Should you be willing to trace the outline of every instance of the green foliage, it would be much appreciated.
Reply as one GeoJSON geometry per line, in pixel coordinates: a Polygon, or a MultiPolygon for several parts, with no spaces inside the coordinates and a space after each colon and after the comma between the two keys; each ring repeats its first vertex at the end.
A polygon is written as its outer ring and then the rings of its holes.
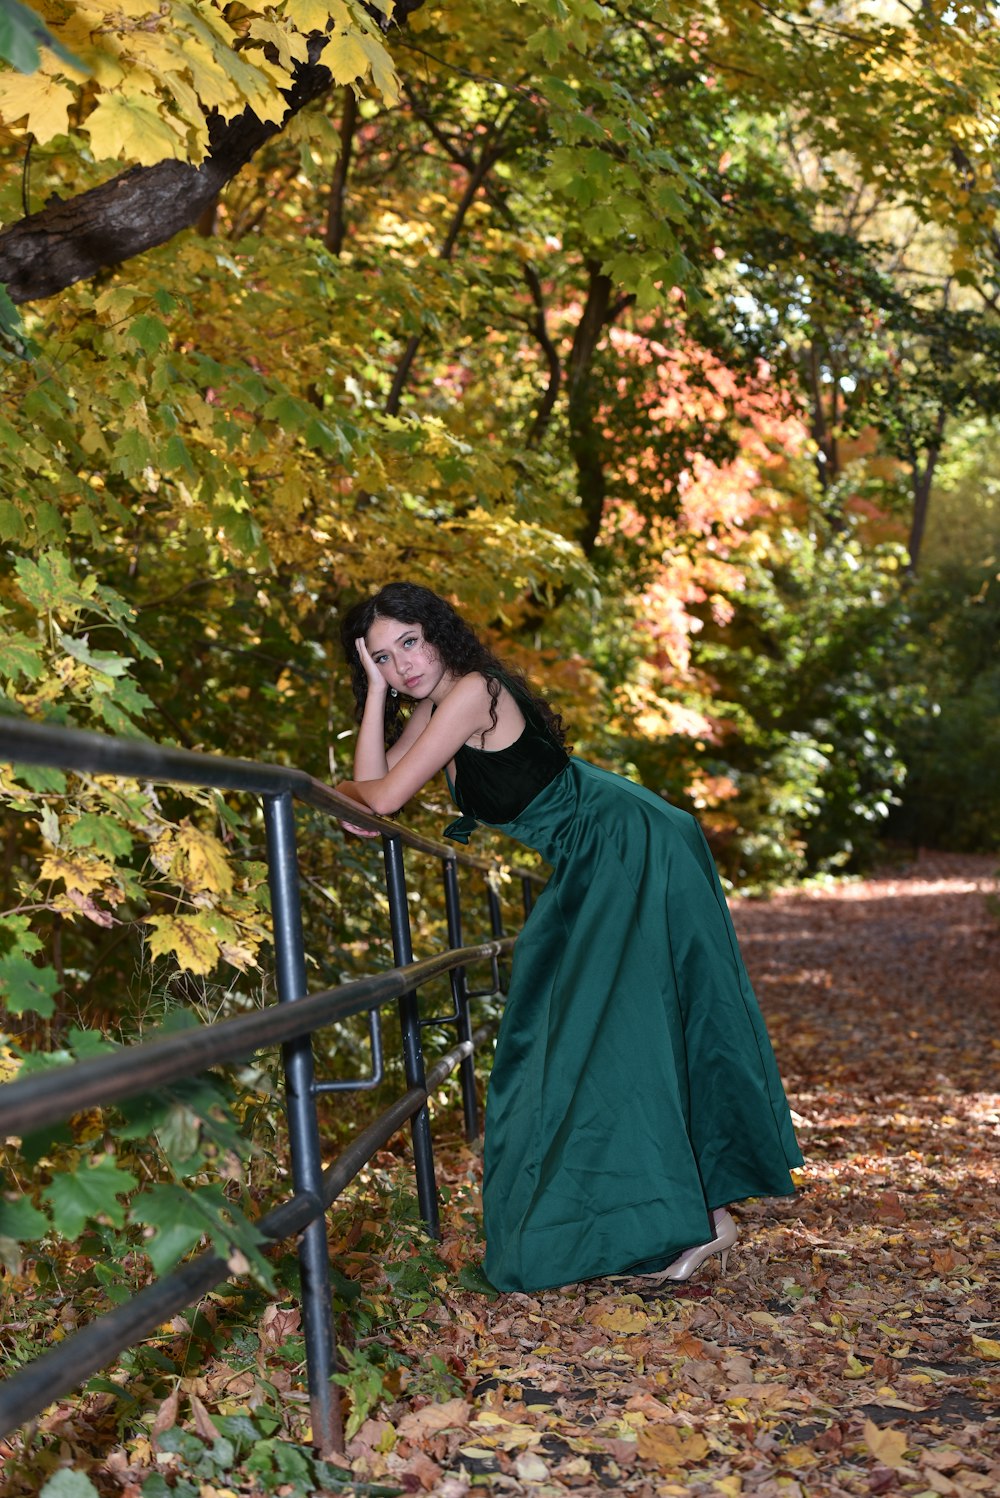
{"type": "Polygon", "coordinates": [[[60,1471],[47,1481],[39,1494],[39,1498],[98,1498],[98,1491],[86,1476],[82,1473],[65,1469],[60,1471]]]}
{"type": "Polygon", "coordinates": [[[57,39],[41,21],[36,11],[16,0],[4,0],[0,16],[0,58],[22,72],[29,73],[38,68],[40,60],[39,47],[49,48],[65,63],[75,69],[82,69],[81,61],[57,39]]]}
{"type": "Polygon", "coordinates": [[[1000,840],[1000,771],[996,751],[1000,733],[1000,584],[995,560],[976,569],[955,564],[929,572],[915,588],[911,599],[913,639],[919,643],[913,661],[925,691],[923,711],[913,717],[901,749],[908,768],[906,788],[889,826],[892,834],[914,845],[969,850],[994,848],[1000,840]]]}
{"type": "Polygon", "coordinates": [[[281,1492],[291,1498],[307,1498],[318,1491],[347,1490],[391,1497],[401,1490],[374,1484],[355,1484],[349,1470],[319,1459],[309,1448],[290,1441],[262,1435],[252,1418],[242,1417],[218,1417],[215,1422],[221,1433],[211,1441],[178,1428],[165,1431],[157,1438],[160,1449],[176,1456],[171,1483],[155,1472],[143,1483],[143,1493],[159,1498],[199,1498],[208,1485],[228,1481],[239,1463],[264,1493],[281,1492]]]}
{"type": "Polygon", "coordinates": [[[728,793],[707,821],[722,871],[734,882],[764,885],[789,880],[809,872],[857,866],[871,856],[906,776],[898,739],[920,696],[920,687],[899,674],[908,650],[905,607],[899,587],[902,563],[897,548],[866,551],[851,530],[830,531],[816,515],[807,531],[787,528],[765,556],[742,559],[742,587],[729,598],[734,613],[724,629],[707,613],[692,656],[715,686],[709,709],[719,725],[698,747],[696,777],[725,782],[728,793]]]}

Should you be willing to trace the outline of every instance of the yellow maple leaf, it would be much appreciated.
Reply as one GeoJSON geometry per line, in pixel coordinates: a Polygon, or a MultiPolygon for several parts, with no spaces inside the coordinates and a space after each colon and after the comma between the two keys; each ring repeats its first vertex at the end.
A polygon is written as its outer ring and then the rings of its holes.
{"type": "Polygon", "coordinates": [[[193,89],[206,110],[217,109],[226,119],[243,109],[244,101],[224,69],[219,64],[212,49],[195,36],[186,33],[181,37],[168,36],[161,38],[164,58],[163,70],[190,77],[193,89]]]}
{"type": "Polygon", "coordinates": [[[368,54],[362,43],[362,39],[356,31],[351,31],[332,36],[322,54],[322,64],[329,68],[336,83],[348,84],[366,76],[369,66],[368,54]]]}
{"type": "Polygon", "coordinates": [[[349,28],[352,24],[350,14],[342,0],[286,0],[284,15],[293,22],[299,31],[307,34],[314,31],[321,32],[326,31],[328,22],[332,20],[336,29],[349,28]]]}
{"type": "Polygon", "coordinates": [[[977,1352],[986,1360],[1000,1360],[1000,1341],[983,1337],[973,1334],[971,1338],[972,1343],[977,1352]]]}
{"type": "Polygon", "coordinates": [[[248,28],[250,35],[275,47],[282,68],[291,73],[296,62],[308,60],[308,48],[304,37],[292,30],[262,18],[254,18],[248,28]]]}
{"type": "Polygon", "coordinates": [[[177,916],[153,916],[146,918],[145,925],[150,928],[148,939],[150,952],[154,956],[173,954],[180,966],[197,975],[207,975],[215,968],[219,955],[218,942],[201,915],[181,915],[177,916]]]}
{"type": "Polygon", "coordinates": [[[875,1458],[886,1467],[897,1467],[903,1462],[907,1444],[907,1438],[904,1432],[879,1427],[871,1419],[866,1419],[863,1428],[863,1439],[868,1449],[875,1458]]]}
{"type": "Polygon", "coordinates": [[[68,131],[68,109],[74,100],[73,92],[66,84],[38,72],[27,74],[12,72],[0,76],[0,120],[9,125],[25,120],[24,128],[31,131],[38,143],[42,144],[68,131]]]}
{"type": "Polygon", "coordinates": [[[386,104],[392,105],[399,101],[400,93],[399,79],[394,67],[392,57],[378,37],[366,33],[361,38],[361,44],[367,56],[372,72],[373,83],[382,95],[386,104]]]}
{"type": "Polygon", "coordinates": [[[113,867],[103,860],[86,854],[58,851],[46,856],[42,861],[39,873],[39,880],[63,880],[67,891],[76,891],[85,896],[100,888],[113,874],[113,867]]]}
{"type": "MultiPolygon", "coordinates": [[[[256,66],[242,59],[232,48],[232,33],[226,31],[221,20],[207,5],[193,5],[188,15],[183,36],[183,55],[188,56],[189,40],[198,39],[209,52],[213,60],[226,79],[228,100],[215,105],[224,117],[229,118],[246,104],[263,120],[280,121],[287,110],[287,102],[274,82],[267,77],[267,63],[256,66]]],[[[200,96],[204,97],[196,79],[195,86],[200,96]]]]}
{"type": "Polygon", "coordinates": [[[204,831],[184,819],[177,830],[174,839],[174,851],[170,869],[171,874],[188,888],[196,892],[231,893],[233,886],[233,878],[225,848],[213,834],[204,831]]]}
{"type": "Polygon", "coordinates": [[[142,165],[155,165],[166,159],[184,159],[187,153],[183,130],[166,115],[160,112],[152,99],[144,95],[130,96],[119,91],[101,95],[96,107],[85,122],[95,157],[99,160],[111,160],[123,155],[142,165]]]}
{"type": "MultiPolygon", "coordinates": [[[[87,74],[103,88],[117,87],[124,81],[127,69],[120,57],[121,39],[109,26],[106,12],[78,4],[59,27],[54,29],[59,38],[83,63],[87,74]]],[[[48,53],[45,71],[68,73],[77,78],[82,76],[52,54],[48,53]]]]}

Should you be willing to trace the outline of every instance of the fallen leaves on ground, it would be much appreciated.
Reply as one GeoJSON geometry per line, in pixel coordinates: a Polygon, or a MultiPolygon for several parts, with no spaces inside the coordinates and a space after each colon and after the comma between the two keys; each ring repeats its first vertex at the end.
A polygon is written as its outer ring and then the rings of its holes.
{"type": "MultiPolygon", "coordinates": [[[[935,855],[872,879],[737,904],[734,913],[747,961],[770,1026],[807,1160],[797,1197],[739,1206],[741,1236],[725,1279],[714,1261],[673,1292],[600,1280],[530,1296],[477,1293],[479,1155],[460,1143],[439,1150],[439,1180],[449,1189],[430,1292],[409,1314],[387,1315],[347,1352],[386,1355],[374,1394],[356,1408],[345,1458],[357,1484],[457,1498],[476,1489],[508,1494],[752,1495],[756,1498],[838,1498],[842,1495],[972,1498],[1000,1491],[1000,1311],[996,1303],[1000,1026],[1000,924],[988,906],[995,864],[981,857],[935,855]]],[[[299,1333],[298,1310],[276,1306],[264,1311],[242,1369],[218,1359],[192,1369],[139,1438],[91,1452],[87,1468],[103,1494],[138,1498],[151,1469],[170,1478],[172,1455],[158,1448],[174,1421],[209,1440],[211,1415],[268,1409],[291,1436],[308,1428],[300,1369],[274,1363],[275,1353],[299,1333]]],[[[361,1219],[335,1245],[335,1264],[391,1309],[408,1261],[427,1251],[397,1230],[396,1260],[366,1252],[361,1219]]],[[[103,1405],[92,1397],[85,1420],[80,1398],[53,1406],[39,1427],[68,1459],[100,1435],[103,1405]]],[[[259,1484],[245,1468],[201,1493],[301,1494],[300,1485],[259,1484]]],[[[213,1299],[202,1310],[223,1325],[228,1307],[213,1299]]],[[[397,1142],[376,1168],[392,1168],[404,1147],[397,1142]]]]}

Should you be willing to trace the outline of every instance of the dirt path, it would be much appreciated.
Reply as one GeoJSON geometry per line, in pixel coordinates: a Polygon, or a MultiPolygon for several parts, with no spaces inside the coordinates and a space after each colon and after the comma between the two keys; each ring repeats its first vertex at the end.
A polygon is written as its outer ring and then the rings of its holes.
{"type": "MultiPolygon", "coordinates": [[[[986,908],[996,859],[936,855],[867,882],[737,905],[735,915],[747,961],[769,1022],[807,1158],[796,1200],[751,1203],[741,1209],[742,1240],[724,1281],[713,1266],[674,1296],[630,1293],[600,1282],[532,1297],[452,1293],[424,1324],[423,1362],[460,1380],[465,1396],[443,1400],[412,1394],[363,1427],[349,1449],[356,1475],[456,1498],[475,1489],[507,1493],[751,1494],[764,1498],[849,1494],[965,1495],[1000,1492],[1000,1308],[996,1297],[1000,1081],[1000,917],[986,908]]],[[[460,1152],[449,1163],[454,1194],[442,1251],[456,1269],[476,1251],[467,1217],[476,1163],[460,1152]]]]}

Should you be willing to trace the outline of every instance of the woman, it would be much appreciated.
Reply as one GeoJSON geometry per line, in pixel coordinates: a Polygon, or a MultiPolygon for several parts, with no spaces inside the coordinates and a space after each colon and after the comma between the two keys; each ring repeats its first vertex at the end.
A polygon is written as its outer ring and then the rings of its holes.
{"type": "Polygon", "coordinates": [[[767,1033],[742,963],[729,913],[705,839],[694,819],[643,788],[566,753],[560,720],[516,672],[498,662],[448,603],[423,587],[399,581],[350,611],[342,630],[361,721],[353,779],[337,789],[381,815],[394,814],[443,767],[462,816],[445,834],[465,842],[479,820],[539,851],[553,871],[518,940],[488,1095],[484,1151],[485,1270],[497,1289],[531,1291],[610,1274],[644,1274],[661,1281],[683,1279],[717,1253],[724,1269],[737,1230],[725,1204],[751,1196],[794,1194],[788,1167],[802,1163],[767,1033]]]}

